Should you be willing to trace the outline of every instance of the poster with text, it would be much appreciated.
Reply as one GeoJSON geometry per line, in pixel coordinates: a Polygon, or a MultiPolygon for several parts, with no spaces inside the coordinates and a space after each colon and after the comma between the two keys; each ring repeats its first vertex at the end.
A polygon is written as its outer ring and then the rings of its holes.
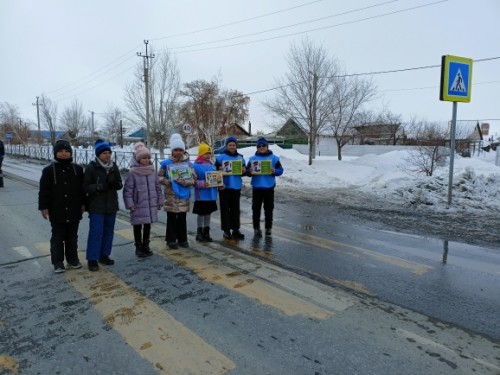
{"type": "Polygon", "coordinates": [[[242,160],[226,160],[222,162],[222,171],[223,175],[242,175],[242,160]]]}
{"type": "Polygon", "coordinates": [[[250,166],[252,175],[267,175],[272,174],[271,161],[272,160],[256,160],[252,161],[250,166]]]}

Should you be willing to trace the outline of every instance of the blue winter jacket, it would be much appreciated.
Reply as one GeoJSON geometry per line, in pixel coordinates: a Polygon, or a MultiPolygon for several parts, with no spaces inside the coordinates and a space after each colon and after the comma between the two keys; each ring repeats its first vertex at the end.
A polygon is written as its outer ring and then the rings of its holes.
{"type": "Polygon", "coordinates": [[[195,184],[195,201],[215,201],[217,198],[217,187],[205,187],[205,183],[206,177],[205,172],[210,172],[216,170],[215,166],[211,162],[201,158],[199,158],[193,163],[193,167],[197,177],[195,184]]]}
{"type": "Polygon", "coordinates": [[[248,163],[246,167],[247,175],[252,177],[251,184],[253,188],[270,189],[275,187],[275,176],[280,176],[283,174],[284,170],[280,162],[279,157],[273,154],[271,150],[268,150],[265,154],[261,154],[257,152],[252,156],[249,159],[248,163]],[[250,167],[252,162],[258,160],[256,161],[267,160],[271,160],[271,168],[275,168],[274,174],[264,175],[252,175],[250,172],[250,167]]]}
{"type": "MultiPolygon", "coordinates": [[[[179,199],[184,200],[190,200],[190,192],[192,184],[187,186],[183,186],[175,181],[170,181],[171,183],[172,189],[175,194],[179,199]]],[[[170,158],[161,162],[160,165],[163,170],[165,174],[165,178],[169,180],[168,169],[168,165],[180,164],[175,162],[170,158]]],[[[192,168],[193,166],[189,159],[186,159],[181,162],[186,164],[192,168]]]]}
{"type": "MultiPolygon", "coordinates": [[[[224,160],[225,161],[241,160],[244,167],[245,161],[242,155],[238,153],[231,153],[227,150],[225,150],[224,153],[217,155],[215,166],[218,171],[223,164],[224,160]]],[[[242,180],[241,176],[235,175],[229,175],[223,177],[223,181],[226,189],[231,189],[240,190],[242,186],[242,180]]]]}

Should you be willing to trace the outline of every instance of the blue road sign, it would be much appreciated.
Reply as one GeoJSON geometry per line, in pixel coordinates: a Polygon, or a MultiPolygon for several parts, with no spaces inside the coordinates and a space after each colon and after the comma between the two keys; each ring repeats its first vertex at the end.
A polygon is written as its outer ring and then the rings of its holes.
{"type": "Polygon", "coordinates": [[[445,101],[464,102],[470,102],[471,94],[472,70],[472,59],[470,59],[449,55],[445,55],[442,60],[441,83],[441,88],[440,99],[445,101]]]}

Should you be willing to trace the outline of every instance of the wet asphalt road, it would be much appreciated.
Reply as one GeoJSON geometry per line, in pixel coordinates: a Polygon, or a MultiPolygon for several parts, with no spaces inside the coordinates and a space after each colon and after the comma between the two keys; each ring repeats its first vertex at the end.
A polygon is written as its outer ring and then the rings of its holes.
{"type": "MultiPolygon", "coordinates": [[[[194,253],[164,251],[163,225],[155,226],[154,258],[137,261],[132,252],[131,230],[124,215],[118,220],[113,252],[119,261],[110,271],[104,270],[96,275],[85,270],[69,271],[60,279],[54,277],[47,262],[49,226],[36,211],[36,189],[10,180],[16,186],[9,191],[11,199],[2,200],[1,282],[3,296],[1,301],[0,370],[8,368],[10,358],[17,358],[21,374],[75,373],[67,369],[85,369],[83,373],[109,374],[118,373],[152,373],[149,361],[163,374],[163,363],[175,362],[176,356],[166,356],[165,351],[155,353],[154,333],[159,331],[159,341],[192,337],[181,328],[176,331],[173,318],[205,340],[209,347],[193,338],[178,357],[182,365],[200,360],[213,365],[214,372],[199,372],[189,369],[173,373],[291,374],[324,374],[471,373],[496,373],[500,368],[499,329],[495,311],[499,311],[498,253],[495,249],[478,248],[426,238],[372,228],[342,215],[332,215],[330,207],[277,201],[273,237],[253,238],[250,223],[249,198],[242,198],[244,242],[223,241],[218,230],[217,215],[213,215],[212,235],[216,240],[210,247],[193,243],[194,253]],[[307,292],[307,300],[319,301],[311,306],[292,300],[299,294],[298,281],[288,284],[294,273],[340,290],[333,296],[307,292]],[[251,271],[252,258],[293,271],[289,276],[272,275],[271,269],[259,264],[251,271]],[[242,262],[230,254],[250,255],[238,271],[225,270],[216,260],[242,262]],[[272,289],[280,276],[286,280],[281,287],[294,292],[282,297],[282,291],[272,289]],[[130,307],[113,308],[113,300],[131,298],[130,307]],[[253,272],[262,272],[274,283],[262,285],[253,272]],[[290,317],[289,305],[304,312],[290,317]],[[142,331],[149,333],[145,341],[137,341],[142,331]],[[160,332],[166,321],[169,328],[168,336],[160,332]],[[211,261],[199,263],[208,250],[211,261]],[[326,302],[332,298],[337,302],[325,310],[326,302]],[[411,310],[400,309],[383,301],[389,301],[411,310]],[[494,339],[486,342],[476,332],[494,339]],[[470,365],[471,352],[479,358],[470,365]],[[477,365],[482,362],[493,363],[485,368],[477,365]],[[410,310],[422,312],[431,318],[415,314],[410,310]],[[443,347],[428,339],[422,339],[427,334],[443,347]],[[453,326],[464,327],[466,332],[458,330],[453,326]],[[419,335],[410,334],[418,328],[419,335]]],[[[85,219],[81,225],[80,247],[84,247],[87,223],[85,219]]],[[[189,215],[189,229],[195,229],[195,216],[189,215]]]]}
{"type": "Polygon", "coordinates": [[[274,241],[266,245],[266,239],[257,241],[256,249],[272,248],[272,261],[328,283],[373,296],[426,314],[437,319],[500,339],[500,320],[497,315],[500,310],[500,248],[482,247],[444,240],[436,237],[402,233],[376,222],[355,220],[344,213],[336,214],[334,206],[322,203],[282,200],[278,198],[275,210],[275,224],[280,227],[277,231],[289,238],[298,237],[287,241],[274,241]]]}

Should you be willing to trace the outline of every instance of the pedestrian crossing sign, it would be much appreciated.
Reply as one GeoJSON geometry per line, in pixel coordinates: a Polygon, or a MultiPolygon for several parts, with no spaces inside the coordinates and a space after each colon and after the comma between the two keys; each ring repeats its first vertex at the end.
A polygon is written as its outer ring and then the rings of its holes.
{"type": "Polygon", "coordinates": [[[444,101],[461,102],[470,102],[471,98],[472,66],[472,59],[449,55],[444,55],[442,58],[441,75],[440,100],[444,101]]]}

